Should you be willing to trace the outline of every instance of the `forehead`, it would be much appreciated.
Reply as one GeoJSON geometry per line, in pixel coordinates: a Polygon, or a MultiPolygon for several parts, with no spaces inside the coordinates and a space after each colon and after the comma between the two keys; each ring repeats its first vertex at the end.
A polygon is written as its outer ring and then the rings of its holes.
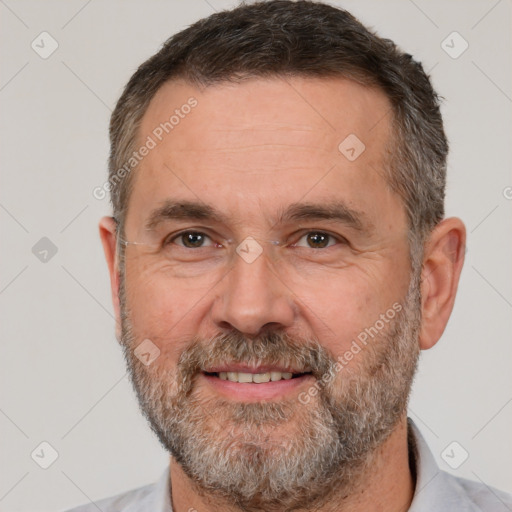
{"type": "Polygon", "coordinates": [[[392,111],[389,100],[381,91],[341,78],[296,78],[252,79],[239,83],[223,83],[201,89],[189,83],[174,80],[163,85],[152,100],[142,120],[138,135],[139,146],[151,139],[154,146],[141,161],[133,175],[133,190],[129,209],[143,215],[170,196],[222,205],[228,210],[261,213],[273,207],[281,209],[307,195],[309,203],[327,196],[338,196],[377,217],[381,215],[378,204],[384,208],[401,206],[399,199],[389,189],[384,175],[389,164],[392,111]]]}
{"type": "Polygon", "coordinates": [[[161,124],[171,120],[172,128],[162,134],[165,140],[159,142],[172,144],[173,150],[210,149],[236,149],[235,144],[242,141],[244,135],[251,138],[258,137],[257,142],[262,143],[270,137],[271,142],[275,142],[274,138],[288,140],[291,131],[295,132],[291,142],[306,149],[311,146],[327,150],[336,149],[342,135],[354,133],[377,150],[376,143],[383,142],[390,130],[391,106],[385,94],[376,88],[370,88],[344,78],[276,78],[269,79],[249,79],[240,83],[223,83],[199,89],[191,84],[183,81],[170,81],[163,85],[154,96],[142,120],[139,137],[155,132],[161,124]],[[183,110],[190,110],[186,106],[191,97],[197,101],[197,106],[188,114],[179,113],[183,110]],[[195,136],[192,142],[188,136],[193,129],[195,136]]]}

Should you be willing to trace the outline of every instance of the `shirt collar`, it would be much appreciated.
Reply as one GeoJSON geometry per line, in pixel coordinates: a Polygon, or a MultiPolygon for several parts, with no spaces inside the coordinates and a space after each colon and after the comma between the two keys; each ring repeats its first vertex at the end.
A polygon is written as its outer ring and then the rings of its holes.
{"type": "Polygon", "coordinates": [[[459,479],[439,468],[431,451],[422,435],[412,419],[408,418],[408,440],[410,457],[414,460],[413,466],[416,471],[416,483],[414,497],[408,512],[430,512],[434,510],[438,512],[450,512],[456,509],[459,512],[481,512],[481,509],[470,500],[466,491],[460,483],[459,479]]]}
{"type": "Polygon", "coordinates": [[[172,512],[171,498],[170,471],[170,466],[167,466],[164,472],[161,476],[157,483],[154,493],[155,498],[154,505],[152,509],[156,512],[172,512]]]}

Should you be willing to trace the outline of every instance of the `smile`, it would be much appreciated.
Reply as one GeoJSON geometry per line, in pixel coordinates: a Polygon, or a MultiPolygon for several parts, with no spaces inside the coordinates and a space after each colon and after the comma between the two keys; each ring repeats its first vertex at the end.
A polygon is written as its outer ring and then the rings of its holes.
{"type": "Polygon", "coordinates": [[[221,372],[207,373],[207,375],[220,378],[222,380],[227,380],[232,382],[245,383],[258,383],[256,384],[274,382],[282,380],[288,380],[300,377],[306,374],[308,372],[302,373],[296,373],[275,371],[260,373],[255,373],[235,372],[229,371],[231,372],[221,372]]]}
{"type": "Polygon", "coordinates": [[[244,365],[227,365],[217,368],[209,368],[201,373],[206,382],[217,392],[232,399],[243,400],[255,400],[279,398],[288,393],[293,392],[304,385],[305,381],[312,382],[314,378],[311,372],[284,367],[268,366],[251,367],[244,365]]]}

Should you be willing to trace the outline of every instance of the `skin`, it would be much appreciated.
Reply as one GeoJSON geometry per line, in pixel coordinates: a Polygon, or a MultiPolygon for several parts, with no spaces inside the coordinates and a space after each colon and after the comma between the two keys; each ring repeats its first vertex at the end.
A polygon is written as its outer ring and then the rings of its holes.
{"type": "MultiPolygon", "coordinates": [[[[188,341],[194,336],[206,337],[234,328],[250,337],[269,329],[313,335],[336,357],[343,355],[363,328],[373,325],[379,316],[404,297],[411,277],[406,216],[402,201],[388,186],[382,172],[389,159],[390,104],[383,93],[341,78],[317,79],[254,79],[238,84],[222,84],[202,89],[183,82],[168,82],[157,93],[144,116],[139,136],[141,141],[192,95],[199,103],[141,162],[136,172],[125,225],[125,239],[152,244],[160,243],[168,233],[194,227],[221,244],[232,238],[235,246],[249,236],[259,240],[265,252],[250,264],[237,256],[187,271],[143,254],[144,245],[126,248],[126,292],[137,339],[151,339],[162,352],[155,363],[172,370],[188,341]],[[361,233],[342,223],[326,220],[309,220],[292,224],[279,224],[277,214],[293,202],[323,202],[337,198],[367,216],[371,229],[361,233]],[[151,210],[168,198],[198,201],[217,207],[229,220],[225,225],[204,221],[179,221],[150,234],[143,225],[151,210]],[[356,134],[367,148],[353,163],[337,149],[348,134],[356,134]],[[347,239],[348,245],[333,240],[325,249],[309,248],[305,234],[317,230],[347,239]],[[284,240],[283,260],[275,261],[264,240],[284,240]]],[[[421,349],[429,349],[440,339],[451,313],[464,257],[465,227],[459,218],[448,218],[437,224],[425,247],[422,275],[422,325],[418,342],[421,349]]],[[[405,415],[383,445],[358,492],[317,511],[407,510],[414,494],[414,482],[409,471],[405,415]]],[[[175,512],[216,510],[218,506],[199,494],[171,456],[172,502],[175,512]]],[[[100,234],[110,272],[112,296],[120,338],[119,277],[114,220],[105,216],[99,223],[100,234]]],[[[227,393],[203,379],[196,380],[203,397],[222,395],[234,400],[263,400],[250,392],[227,393]]],[[[311,382],[282,392],[299,394],[310,386],[311,382]]],[[[268,399],[279,400],[279,394],[268,399]]]]}

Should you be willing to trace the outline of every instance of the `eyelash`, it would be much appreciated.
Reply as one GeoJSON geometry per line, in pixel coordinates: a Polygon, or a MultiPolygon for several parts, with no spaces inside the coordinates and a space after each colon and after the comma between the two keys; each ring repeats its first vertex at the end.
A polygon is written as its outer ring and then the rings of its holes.
{"type": "MultiPolygon", "coordinates": [[[[176,240],[185,235],[189,234],[193,234],[205,236],[211,240],[210,236],[204,232],[192,230],[186,230],[170,236],[164,240],[163,245],[168,246],[176,240]]],[[[344,245],[348,245],[348,242],[345,238],[338,235],[334,235],[328,232],[319,230],[310,230],[303,233],[299,239],[300,240],[305,236],[309,234],[318,234],[325,235],[335,240],[340,244],[344,245]]],[[[196,249],[207,248],[205,247],[191,248],[176,244],[183,249],[198,250],[196,249]]],[[[320,249],[327,249],[334,246],[330,245],[324,248],[316,248],[308,247],[311,249],[317,251],[320,249]]]]}

